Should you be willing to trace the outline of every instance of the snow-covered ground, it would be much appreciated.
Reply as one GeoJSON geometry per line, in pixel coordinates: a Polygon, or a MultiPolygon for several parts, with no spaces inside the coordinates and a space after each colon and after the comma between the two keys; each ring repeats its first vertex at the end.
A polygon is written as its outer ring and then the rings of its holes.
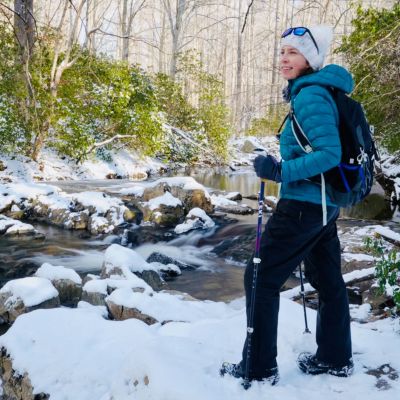
{"type": "Polygon", "coordinates": [[[112,161],[105,161],[98,158],[93,158],[78,164],[67,158],[61,159],[59,155],[54,151],[46,149],[42,152],[41,161],[35,162],[28,158],[20,155],[14,156],[9,156],[0,154],[0,159],[6,168],[0,172],[0,181],[11,181],[15,182],[24,181],[30,182],[35,181],[76,180],[101,179],[106,179],[107,175],[110,177],[116,176],[135,179],[139,180],[146,179],[149,173],[157,173],[162,168],[167,168],[164,164],[154,159],[124,150],[109,152],[112,157],[112,161]]]}
{"type": "MultiPolygon", "coordinates": [[[[0,338],[0,346],[6,346],[13,359],[13,365],[17,373],[29,372],[35,393],[49,393],[52,400],[122,400],[126,399],[155,400],[240,400],[244,399],[299,400],[330,400],[356,398],[365,400],[396,399],[400,389],[400,380],[391,380],[391,368],[400,371],[400,337],[398,321],[388,319],[366,324],[352,323],[352,330],[355,374],[347,379],[330,376],[306,376],[297,369],[295,361],[299,351],[315,350],[314,335],[303,334],[303,312],[301,306],[283,297],[281,304],[278,345],[279,349],[278,359],[281,378],[277,386],[272,387],[267,384],[256,383],[245,393],[239,382],[231,377],[220,378],[218,371],[222,361],[239,361],[245,333],[245,315],[244,298],[229,303],[199,302],[177,300],[169,303],[168,314],[181,315],[182,322],[159,323],[149,326],[139,320],[113,321],[104,319],[104,308],[81,303],[77,309],[67,309],[39,310],[20,316],[9,331],[0,338]],[[381,368],[380,386],[387,390],[377,388],[378,378],[366,372],[381,368]]],[[[309,325],[314,332],[316,312],[308,309],[309,325]]],[[[365,313],[369,310],[360,309],[351,312],[365,313]]]]}
{"type": "MultiPolygon", "coordinates": [[[[279,354],[278,358],[281,380],[276,387],[256,382],[249,391],[245,392],[238,381],[229,377],[219,378],[218,369],[223,361],[239,362],[245,333],[245,314],[244,299],[238,299],[228,304],[208,301],[187,301],[180,296],[146,293],[132,293],[127,289],[120,288],[111,295],[115,301],[141,305],[147,313],[167,322],[148,325],[139,320],[113,321],[104,318],[107,314],[105,307],[95,307],[81,301],[77,309],[61,308],[49,310],[37,310],[20,316],[6,334],[0,337],[0,346],[6,347],[13,360],[16,373],[28,373],[36,393],[50,393],[50,400],[119,400],[130,399],[185,400],[190,399],[213,400],[266,399],[281,400],[346,399],[355,397],[366,400],[395,399],[400,391],[400,379],[394,379],[400,372],[400,331],[399,320],[387,319],[365,324],[352,322],[353,349],[355,365],[355,374],[347,379],[330,376],[306,376],[297,369],[295,362],[298,352],[315,350],[314,335],[303,335],[303,309],[289,298],[297,289],[282,296],[278,338],[279,354]]],[[[0,198],[0,202],[45,195],[55,203],[61,199],[64,208],[74,199],[86,207],[94,205],[102,214],[117,201],[93,192],[68,195],[51,186],[33,184],[34,181],[101,179],[114,175],[142,179],[164,167],[161,163],[121,151],[113,156],[113,162],[88,161],[79,166],[72,162],[59,159],[53,152],[45,150],[43,163],[35,163],[22,157],[0,157],[7,169],[0,171],[0,182],[13,182],[12,193],[0,198]]],[[[343,233],[346,240],[346,259],[371,261],[371,256],[352,253],[352,247],[360,248],[363,237],[380,231],[398,241],[399,235],[380,226],[369,226],[361,229],[353,228],[343,233]]],[[[261,143],[254,140],[240,139],[234,143],[233,165],[250,165],[254,155],[252,148],[267,148],[277,155],[277,144],[271,138],[261,143]]],[[[370,311],[369,304],[351,307],[352,317],[357,320],[365,320],[370,311]]],[[[43,296],[49,289],[42,291],[38,285],[23,292],[29,305],[30,296],[43,296]]],[[[203,218],[210,227],[212,222],[197,209],[192,220],[186,221],[183,230],[196,223],[196,218],[203,218]]],[[[140,184],[126,190],[137,195],[148,186],[140,184]]],[[[316,312],[308,309],[309,326],[315,327],[316,312]]],[[[361,272],[354,271],[346,278],[353,279],[357,273],[364,274],[372,272],[372,268],[361,272]]],[[[107,255],[110,260],[120,257],[110,247],[107,255]]],[[[214,205],[227,200],[212,195],[214,205]]],[[[10,221],[4,218],[0,221],[5,227],[10,221]]],[[[42,277],[36,277],[36,282],[43,283],[42,277]]],[[[391,174],[399,172],[388,166],[391,174]]]]}

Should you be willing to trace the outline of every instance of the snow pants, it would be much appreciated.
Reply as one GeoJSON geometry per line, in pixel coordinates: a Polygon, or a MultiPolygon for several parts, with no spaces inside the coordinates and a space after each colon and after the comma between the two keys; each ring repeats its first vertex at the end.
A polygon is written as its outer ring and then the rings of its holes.
{"type": "MultiPolygon", "coordinates": [[[[250,363],[250,379],[262,379],[268,369],[276,367],[278,318],[280,295],[280,289],[290,275],[300,263],[304,260],[307,279],[319,294],[319,301],[316,331],[316,340],[318,347],[316,355],[319,360],[339,367],[347,364],[352,355],[348,297],[341,271],[340,244],[337,234],[336,221],[340,210],[335,207],[328,207],[327,226],[322,226],[322,205],[295,200],[281,199],[278,203],[276,210],[268,220],[261,239],[260,258],[256,290],[254,316],[250,363]]],[[[253,273],[253,261],[251,257],[246,269],[244,279],[246,298],[247,318],[249,318],[253,273]]],[[[243,348],[242,365],[244,372],[246,366],[247,338],[243,348]]]]}

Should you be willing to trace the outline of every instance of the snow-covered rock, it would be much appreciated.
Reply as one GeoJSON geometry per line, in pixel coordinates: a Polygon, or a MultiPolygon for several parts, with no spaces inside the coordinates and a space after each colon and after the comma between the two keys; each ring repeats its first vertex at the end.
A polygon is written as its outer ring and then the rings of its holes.
{"type": "Polygon", "coordinates": [[[60,303],[58,291],[56,289],[48,279],[36,277],[28,277],[26,278],[17,279],[7,282],[0,290],[0,315],[4,321],[10,323],[14,322],[19,315],[40,308],[51,308],[58,307],[60,303]]]}
{"type": "Polygon", "coordinates": [[[72,306],[76,306],[81,299],[82,295],[82,279],[74,270],[61,266],[55,266],[49,263],[45,263],[36,271],[35,276],[50,280],[59,293],[60,303],[64,305],[72,306]]]}
{"type": "Polygon", "coordinates": [[[168,227],[174,226],[183,218],[184,214],[184,210],[182,202],[177,198],[175,197],[168,191],[160,196],[151,199],[147,202],[141,203],[139,207],[143,213],[143,218],[145,222],[152,222],[158,225],[168,227]]]}
{"type": "Polygon", "coordinates": [[[176,234],[180,234],[195,229],[208,229],[214,227],[215,225],[214,221],[206,214],[204,210],[196,207],[189,211],[189,212],[186,216],[185,222],[176,226],[174,230],[176,234]]]}
{"type": "Polygon", "coordinates": [[[135,302],[131,300],[137,296],[147,296],[142,294],[136,293],[131,290],[127,288],[121,288],[116,290],[105,299],[107,307],[114,320],[124,320],[132,318],[138,319],[144,322],[149,325],[159,322],[151,316],[144,313],[135,307],[135,302]]]}
{"type": "Polygon", "coordinates": [[[147,202],[152,199],[162,196],[168,191],[174,198],[176,198],[180,200],[186,212],[193,208],[198,207],[209,213],[213,212],[213,207],[211,203],[210,195],[204,186],[200,184],[192,177],[172,177],[170,178],[162,178],[153,182],[145,183],[141,183],[122,190],[120,192],[125,200],[131,200],[137,203],[142,202],[147,202]]]}
{"type": "Polygon", "coordinates": [[[212,195],[211,198],[212,203],[217,211],[227,212],[228,213],[244,215],[247,214],[253,214],[254,210],[246,204],[239,204],[235,201],[229,199],[222,195],[212,195]]]}
{"type": "Polygon", "coordinates": [[[101,278],[119,277],[119,279],[126,279],[131,282],[135,282],[136,287],[139,287],[148,290],[151,288],[155,290],[159,290],[163,288],[165,284],[160,275],[158,267],[148,263],[142,256],[135,251],[117,244],[113,244],[107,248],[105,253],[103,265],[101,273],[101,278]]]}

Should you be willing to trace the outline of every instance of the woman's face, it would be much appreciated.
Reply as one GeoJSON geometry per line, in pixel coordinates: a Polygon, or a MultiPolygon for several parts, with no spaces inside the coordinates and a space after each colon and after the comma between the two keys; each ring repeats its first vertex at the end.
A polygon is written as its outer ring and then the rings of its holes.
{"type": "Polygon", "coordinates": [[[283,46],[281,50],[280,57],[280,72],[283,78],[287,80],[294,79],[300,76],[310,68],[308,63],[304,56],[295,48],[291,46],[283,46]]]}

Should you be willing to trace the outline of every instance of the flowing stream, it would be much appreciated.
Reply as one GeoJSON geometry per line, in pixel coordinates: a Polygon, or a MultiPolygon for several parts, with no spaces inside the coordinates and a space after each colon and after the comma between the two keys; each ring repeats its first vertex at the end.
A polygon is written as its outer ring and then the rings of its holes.
{"type": "MultiPolygon", "coordinates": [[[[172,238],[170,231],[163,229],[158,230],[156,240],[149,234],[152,228],[139,228],[142,239],[139,244],[131,247],[146,258],[155,250],[195,266],[196,270],[186,270],[177,278],[168,282],[169,288],[186,292],[200,299],[221,300],[226,301],[243,295],[243,274],[245,265],[244,260],[235,262],[228,257],[220,257],[211,251],[225,241],[237,237],[246,237],[251,239],[255,232],[257,214],[247,216],[232,216],[233,222],[228,224],[217,221],[216,227],[207,231],[194,231],[172,238]]],[[[105,249],[112,243],[121,243],[121,235],[110,235],[102,239],[91,237],[87,232],[66,230],[37,223],[33,225],[46,236],[46,240],[8,240],[4,238],[0,241],[0,285],[11,279],[32,275],[43,262],[47,262],[72,268],[83,275],[89,272],[96,273],[100,271],[105,249]]],[[[211,191],[239,191],[244,197],[258,193],[259,180],[249,168],[240,171],[228,172],[224,170],[187,171],[179,175],[191,175],[211,191]]],[[[393,225],[400,220],[400,211],[391,209],[390,204],[384,200],[383,195],[377,190],[362,204],[349,210],[343,211],[338,225],[357,226],[379,223],[393,225]]],[[[113,195],[121,189],[138,184],[128,180],[97,180],[95,181],[62,181],[49,183],[59,187],[66,192],[93,191],[104,191],[113,195]]],[[[271,183],[266,186],[266,195],[277,195],[278,189],[277,185],[271,183]]],[[[241,201],[255,208],[256,201],[245,198],[241,201]]]]}

